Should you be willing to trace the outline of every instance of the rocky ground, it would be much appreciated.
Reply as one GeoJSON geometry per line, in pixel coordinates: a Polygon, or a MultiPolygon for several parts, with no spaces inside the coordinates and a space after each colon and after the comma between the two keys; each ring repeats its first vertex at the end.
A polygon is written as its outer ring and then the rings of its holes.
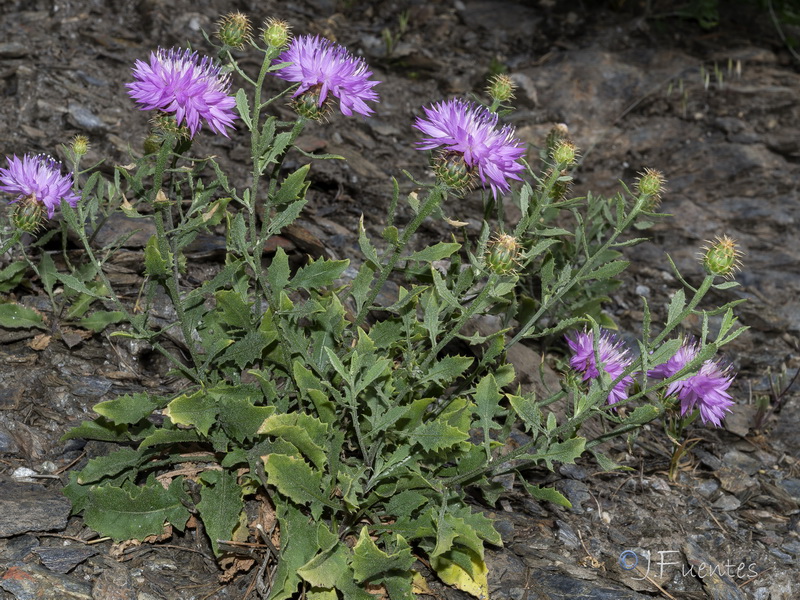
{"type": "MultiPolygon", "coordinates": [[[[785,46],[767,13],[743,2],[741,8],[725,8],[719,28],[703,31],[695,21],[666,15],[677,2],[651,2],[648,15],[635,2],[559,3],[545,0],[495,1],[209,0],[3,0],[0,9],[0,153],[55,152],[79,132],[92,140],[91,160],[124,165],[140,147],[148,116],[136,110],[123,89],[133,63],[159,45],[204,48],[202,30],[212,31],[219,15],[237,8],[258,22],[271,15],[290,21],[296,33],[321,33],[363,54],[375,72],[382,100],[373,119],[363,120],[333,116],[329,123],[308,128],[300,143],[307,148],[346,155],[348,162],[314,163],[309,210],[283,244],[299,253],[357,258],[356,223],[360,215],[378,232],[390,197],[387,181],[404,169],[427,178],[425,155],[413,149],[412,121],[423,103],[482,91],[487,75],[502,65],[518,84],[516,111],[508,117],[522,139],[537,147],[553,123],[564,122],[583,153],[574,192],[612,194],[645,167],[662,169],[669,183],[661,208],[672,215],[650,230],[651,241],[632,250],[630,274],[607,308],[628,335],[638,333],[642,296],[661,309],[677,287],[664,254],[669,253],[690,282],[702,277],[695,256],[703,241],[725,233],[741,241],[745,254],[739,288],[711,301],[748,298],[736,311],[749,330],[726,348],[726,357],[740,373],[732,389],[738,405],[723,429],[696,428],[690,433],[700,440],[674,483],[665,475],[671,448],[659,427],[648,428],[631,447],[620,441],[609,452],[633,471],[605,473],[589,460],[538,476],[537,483],[555,484],[574,504],[570,510],[534,501],[515,491],[492,508],[506,546],[488,551],[492,598],[539,599],[628,599],[659,598],[791,600],[800,593],[800,438],[796,435],[800,407],[794,387],[784,392],[800,365],[800,267],[797,222],[800,212],[800,63],[785,46]],[[759,415],[756,401],[768,396],[774,409],[759,415]],[[389,52],[383,30],[395,40],[389,52]],[[770,374],[785,379],[770,387],[770,374]]],[[[164,376],[165,367],[141,346],[59,330],[49,339],[35,339],[35,331],[0,329],[0,598],[168,599],[255,598],[254,571],[224,582],[204,542],[180,537],[155,545],[121,547],[93,538],[59,492],[70,467],[97,449],[58,438],[86,417],[95,403],[141,389],[168,391],[177,383],[164,376]]],[[[206,135],[197,150],[216,153],[236,177],[245,177],[240,143],[206,135]]],[[[131,238],[115,277],[124,286],[138,282],[142,239],[131,238]]],[[[193,250],[198,272],[219,259],[219,239],[206,239],[193,250]]],[[[45,308],[35,285],[15,293],[24,304],[45,308]]],[[[533,371],[534,348],[515,355],[518,370],[533,371]]],[[[429,593],[438,598],[464,597],[431,579],[429,593]]],[[[465,202],[458,219],[478,222],[477,204],[465,202]]],[[[450,235],[440,224],[422,230],[428,237],[450,235]]]]}

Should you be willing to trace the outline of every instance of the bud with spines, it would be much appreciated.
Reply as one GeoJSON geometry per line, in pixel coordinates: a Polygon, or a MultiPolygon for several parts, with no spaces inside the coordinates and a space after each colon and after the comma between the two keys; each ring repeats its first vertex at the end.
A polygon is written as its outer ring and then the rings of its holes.
{"type": "Polygon", "coordinates": [[[492,77],[489,81],[486,91],[490,98],[495,102],[499,104],[515,98],[514,93],[516,85],[508,75],[503,74],[499,74],[492,77]]]}
{"type": "Polygon", "coordinates": [[[646,168],[640,175],[636,182],[636,188],[640,197],[649,201],[647,209],[651,210],[657,207],[665,190],[665,179],[662,173],[656,169],[646,168]]]}
{"type": "Polygon", "coordinates": [[[739,259],[742,255],[735,240],[725,235],[721,237],[717,236],[714,242],[708,241],[706,246],[703,247],[702,262],[704,269],[709,275],[716,276],[720,276],[727,279],[732,279],[736,271],[741,270],[741,263],[739,259]]]}
{"type": "Polygon", "coordinates": [[[551,155],[558,144],[563,140],[568,140],[569,132],[567,125],[563,123],[560,123],[553,126],[546,137],[545,142],[545,147],[548,155],[551,155]]]}
{"type": "Polygon", "coordinates": [[[555,163],[563,168],[569,168],[573,166],[577,157],[577,149],[574,143],[565,138],[563,138],[557,142],[552,150],[551,155],[555,163]]]}
{"type": "Polygon", "coordinates": [[[287,23],[279,19],[269,18],[264,23],[262,30],[262,39],[269,48],[276,49],[283,49],[288,43],[291,38],[290,27],[287,23]]]}
{"type": "Polygon", "coordinates": [[[217,36],[226,46],[237,49],[243,49],[245,45],[250,42],[252,28],[249,20],[247,16],[237,11],[229,13],[222,18],[218,23],[217,36]]]}
{"type": "Polygon", "coordinates": [[[501,275],[506,275],[513,274],[519,266],[519,260],[521,252],[521,247],[515,237],[504,233],[495,237],[489,242],[486,253],[486,263],[490,270],[496,274],[501,275]]]}
{"type": "Polygon", "coordinates": [[[87,137],[82,135],[76,135],[73,139],[71,148],[74,154],[79,157],[84,156],[88,151],[90,145],[87,137]]]}

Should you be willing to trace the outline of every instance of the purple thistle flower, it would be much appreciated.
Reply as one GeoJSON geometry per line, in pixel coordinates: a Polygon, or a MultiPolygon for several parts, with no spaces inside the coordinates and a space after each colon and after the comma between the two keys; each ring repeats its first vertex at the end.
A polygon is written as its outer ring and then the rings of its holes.
{"type": "Polygon", "coordinates": [[[498,116],[480,105],[460,99],[453,99],[423,108],[426,116],[416,118],[414,126],[425,134],[418,146],[422,151],[442,147],[445,153],[463,156],[463,161],[470,170],[476,169],[484,188],[488,183],[495,198],[499,193],[505,193],[510,189],[509,178],[519,180],[518,172],[524,170],[523,165],[517,161],[525,154],[526,150],[519,139],[514,138],[514,128],[507,125],[497,129],[498,116]]]}
{"type": "MultiPolygon", "coordinates": [[[[577,371],[582,372],[584,381],[601,377],[594,350],[594,336],[592,330],[583,332],[576,332],[574,339],[567,336],[566,340],[573,354],[570,360],[570,366],[577,371]]],[[[597,344],[598,354],[604,372],[608,374],[612,381],[616,379],[631,365],[632,361],[622,343],[611,334],[602,330],[597,344]]],[[[612,405],[627,398],[627,389],[633,382],[633,375],[629,374],[616,383],[608,395],[608,403],[612,405]]]]}
{"type": "Polygon", "coordinates": [[[307,36],[296,37],[286,50],[276,58],[273,64],[292,63],[275,72],[276,77],[301,84],[293,95],[293,99],[311,90],[317,109],[322,108],[329,94],[339,99],[341,113],[350,117],[354,111],[368,117],[374,112],[365,101],[379,101],[379,96],[372,88],[380,82],[369,79],[372,73],[363,59],[352,55],[342,46],[319,36],[307,36]]]}
{"type": "Polygon", "coordinates": [[[141,110],[157,110],[168,113],[174,113],[178,125],[185,123],[193,138],[201,127],[200,118],[205,120],[211,130],[228,137],[226,127],[231,127],[236,116],[233,110],[235,99],[228,95],[230,84],[229,77],[222,74],[219,66],[209,57],[200,58],[196,52],[174,48],[169,50],[160,48],[151,54],[149,64],[137,59],[133,73],[135,81],[126,85],[132,98],[141,104],[141,110]]]}
{"type": "MultiPolygon", "coordinates": [[[[698,406],[703,423],[711,422],[716,426],[721,426],[721,421],[734,403],[727,391],[734,378],[728,367],[724,367],[717,361],[707,360],[701,366],[699,371],[683,380],[674,381],[667,387],[666,397],[676,393],[681,405],[681,415],[683,416],[698,406]]],[[[697,357],[700,349],[697,343],[691,340],[686,340],[672,357],[665,363],[654,368],[647,373],[651,378],[666,379],[676,374],[697,357]]]]}
{"type": "Polygon", "coordinates": [[[61,163],[49,156],[43,154],[35,155],[26,154],[20,159],[16,155],[7,158],[9,168],[0,168],[0,190],[18,195],[12,202],[28,201],[42,205],[47,210],[48,218],[52,218],[62,199],[66,201],[72,206],[76,206],[79,198],[72,190],[73,180],[71,175],[61,175],[61,163]]]}

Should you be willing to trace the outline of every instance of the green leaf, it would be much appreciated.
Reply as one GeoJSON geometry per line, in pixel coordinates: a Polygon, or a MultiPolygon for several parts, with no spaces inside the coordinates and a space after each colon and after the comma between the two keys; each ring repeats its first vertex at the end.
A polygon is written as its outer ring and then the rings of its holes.
{"type": "Polygon", "coordinates": [[[134,476],[136,469],[143,460],[143,456],[141,452],[128,448],[121,448],[108,455],[94,458],[88,461],[87,465],[80,471],[77,481],[80,485],[98,482],[107,477],[113,477],[124,471],[134,471],[134,476]]]}
{"type": "Polygon", "coordinates": [[[249,304],[245,302],[237,292],[232,290],[223,290],[215,292],[215,297],[218,307],[221,311],[221,317],[224,323],[232,327],[247,330],[252,329],[252,313],[249,304]]]}
{"type": "Polygon", "coordinates": [[[253,364],[260,361],[264,350],[274,340],[274,336],[268,336],[258,330],[250,331],[242,338],[227,346],[222,354],[218,359],[220,363],[232,362],[237,365],[240,371],[253,364]]]}
{"type": "Polygon", "coordinates": [[[544,460],[549,470],[553,470],[552,462],[573,463],[583,452],[585,447],[586,439],[582,437],[575,437],[562,442],[558,442],[551,444],[544,452],[538,452],[533,455],[527,454],[520,457],[526,460],[532,460],[539,461],[544,460]]]}
{"type": "MultiPolygon", "coordinates": [[[[20,260],[11,263],[0,271],[0,293],[8,292],[15,288],[22,280],[29,265],[24,261],[20,260]]],[[[44,261],[39,266],[40,275],[43,283],[47,287],[45,283],[45,278],[42,274],[44,261]]],[[[44,253],[42,257],[50,255],[44,253]]],[[[49,287],[52,289],[52,282],[49,287]]],[[[52,259],[49,260],[52,264],[52,259]]],[[[55,270],[54,266],[53,271],[55,270]]]]}
{"type": "Polygon", "coordinates": [[[352,565],[355,581],[363,582],[395,570],[406,571],[410,569],[415,560],[410,547],[403,537],[399,535],[395,536],[397,550],[390,555],[379,549],[375,543],[370,537],[366,526],[363,526],[359,535],[359,539],[353,549],[352,565]]]}
{"type": "Polygon", "coordinates": [[[499,403],[502,397],[495,379],[493,375],[489,373],[478,383],[474,397],[476,405],[476,414],[478,418],[478,426],[483,430],[484,446],[487,456],[487,460],[491,460],[491,445],[490,430],[501,428],[498,424],[494,422],[494,416],[500,409],[499,403]]]}
{"type": "Polygon", "coordinates": [[[293,289],[319,290],[325,287],[332,285],[335,280],[340,277],[349,264],[349,260],[328,260],[321,259],[311,262],[303,268],[299,269],[289,283],[287,287],[293,289]]]}
{"type": "Polygon", "coordinates": [[[381,265],[376,249],[372,244],[367,235],[364,226],[364,218],[362,214],[359,221],[359,234],[358,238],[359,246],[363,255],[366,260],[371,263],[374,268],[379,269],[381,265]]]}
{"type": "Polygon", "coordinates": [[[386,504],[386,513],[392,515],[396,518],[403,517],[411,518],[417,510],[429,502],[429,498],[415,490],[406,490],[391,497],[386,504]]]}
{"type": "Polygon", "coordinates": [[[347,574],[348,566],[349,550],[346,545],[342,544],[336,546],[332,549],[318,554],[298,570],[298,573],[309,585],[320,588],[333,588],[343,575],[347,574]]]}
{"type": "Polygon", "coordinates": [[[474,359],[471,357],[453,355],[448,356],[433,364],[429,370],[425,373],[419,382],[420,386],[429,383],[435,383],[438,385],[445,386],[449,384],[467,370],[472,364],[474,359]]]}
{"type": "Polygon", "coordinates": [[[506,394],[511,406],[517,415],[523,422],[526,426],[526,429],[534,435],[534,440],[538,433],[542,431],[542,426],[543,416],[541,410],[537,407],[535,402],[532,397],[523,397],[511,394],[506,394]]]}
{"type": "Polygon", "coordinates": [[[421,250],[413,253],[405,260],[412,261],[417,261],[429,263],[446,258],[450,256],[461,248],[461,244],[455,243],[440,242],[421,250]]]}
{"type": "Polygon", "coordinates": [[[239,523],[240,515],[243,509],[242,492],[235,475],[223,470],[218,471],[213,470],[204,472],[200,477],[202,485],[200,492],[201,500],[197,505],[215,555],[219,557],[222,553],[217,542],[223,540],[229,540],[234,530],[239,523]]]}
{"type": "Polygon", "coordinates": [[[285,288],[289,280],[290,274],[290,270],[288,261],[288,257],[283,248],[279,246],[276,251],[272,261],[267,270],[267,279],[272,293],[276,295],[285,288]]]}
{"type": "Polygon", "coordinates": [[[202,435],[207,435],[210,428],[215,424],[218,411],[217,402],[203,390],[199,390],[192,393],[181,395],[170,402],[164,410],[164,415],[177,425],[195,426],[202,435]]]}
{"type": "Polygon", "coordinates": [[[196,442],[200,441],[200,436],[196,429],[168,429],[160,428],[155,430],[152,434],[148,435],[140,442],[139,447],[140,450],[151,446],[175,444],[196,442]]]}
{"type": "Polygon", "coordinates": [[[309,535],[309,531],[313,526],[308,517],[297,507],[291,503],[283,501],[276,503],[276,511],[280,528],[282,541],[281,545],[280,560],[273,581],[269,600],[286,600],[294,595],[301,580],[298,570],[309,562],[321,549],[318,540],[318,536],[309,535]]]}
{"type": "Polygon", "coordinates": [[[426,451],[435,451],[450,447],[469,439],[469,433],[439,421],[430,421],[416,428],[410,436],[410,440],[415,443],[419,443],[426,451]]]}
{"type": "Polygon", "coordinates": [[[9,329],[22,328],[36,328],[45,329],[43,318],[38,312],[15,303],[5,303],[0,305],[0,327],[9,329]]]}
{"type": "MultiPolygon", "coordinates": [[[[154,234],[149,239],[145,247],[145,273],[150,277],[157,280],[162,280],[169,276],[170,272],[169,265],[171,258],[162,256],[158,246],[158,240],[154,234]]],[[[74,287],[64,280],[64,275],[60,273],[59,278],[66,284],[80,292],[88,293],[88,290],[85,291],[74,287]]]]}
{"type": "Polygon", "coordinates": [[[572,508],[572,504],[568,499],[555,489],[550,487],[542,487],[530,484],[520,475],[519,479],[528,493],[535,499],[548,501],[560,506],[568,508],[572,508]]]}
{"type": "Polygon", "coordinates": [[[264,458],[265,470],[270,484],[275,486],[279,492],[298,504],[309,505],[313,517],[318,520],[324,505],[338,510],[338,506],[332,504],[324,495],[322,491],[322,473],[311,468],[303,459],[283,454],[270,454],[264,458]]]}
{"type": "Polygon", "coordinates": [[[293,374],[296,385],[301,396],[310,400],[313,404],[317,412],[319,419],[324,423],[333,423],[336,418],[336,412],[335,405],[322,390],[325,387],[319,379],[315,376],[311,370],[304,367],[300,361],[296,359],[293,363],[293,374]]]}
{"type": "Polygon", "coordinates": [[[121,311],[94,311],[92,314],[77,321],[77,325],[83,328],[96,332],[102,331],[110,325],[124,321],[127,315],[121,311]]]}
{"type": "Polygon", "coordinates": [[[623,423],[627,425],[644,425],[656,419],[661,414],[658,408],[649,404],[643,404],[645,405],[638,406],[624,419],[623,423]]]}
{"type": "Polygon", "coordinates": [[[685,307],[685,291],[681,288],[676,291],[671,300],[668,309],[667,324],[673,324],[685,307]]]}
{"type": "Polygon", "coordinates": [[[307,414],[296,412],[273,415],[263,421],[257,432],[280,438],[291,443],[301,452],[310,459],[318,469],[322,470],[327,462],[327,457],[323,448],[314,441],[317,440],[326,440],[328,428],[326,424],[307,414]]]}
{"type": "Polygon", "coordinates": [[[293,173],[286,177],[274,197],[272,203],[279,206],[286,203],[294,201],[305,196],[305,192],[310,183],[305,180],[310,168],[310,163],[303,166],[293,173]]]}
{"type": "Polygon", "coordinates": [[[252,121],[250,108],[248,99],[244,88],[239,88],[236,94],[235,98],[237,110],[241,118],[246,125],[248,130],[252,130],[252,121]]]}
{"type": "Polygon", "coordinates": [[[296,201],[281,209],[280,212],[276,213],[270,221],[267,230],[267,235],[274,235],[278,233],[285,227],[294,222],[300,214],[307,201],[306,199],[302,199],[296,201]]]}
{"type": "MultiPolygon", "coordinates": [[[[40,279],[48,295],[52,294],[54,285],[57,280],[57,269],[49,253],[43,252],[41,256],[40,263],[38,269],[40,279]]],[[[2,272],[0,272],[0,280],[4,280],[2,278],[3,273],[8,269],[19,263],[13,263],[2,272]]],[[[23,261],[22,264],[23,268],[27,266],[23,261]]]]}
{"type": "Polygon", "coordinates": [[[233,439],[241,443],[247,439],[256,436],[262,423],[276,411],[275,406],[255,406],[252,401],[246,398],[233,396],[223,396],[220,401],[221,409],[219,416],[219,420],[225,432],[233,439]]]}
{"type": "Polygon", "coordinates": [[[112,400],[102,402],[94,406],[93,410],[115,424],[134,424],[149,416],[155,410],[163,406],[163,399],[156,396],[152,396],[146,393],[135,393],[133,394],[120,396],[112,400]]]}
{"type": "Polygon", "coordinates": [[[91,421],[84,421],[78,426],[73,428],[61,437],[61,441],[65,441],[71,439],[79,439],[94,440],[112,442],[120,442],[129,441],[128,428],[124,425],[117,425],[102,417],[91,421]]]}
{"type": "Polygon", "coordinates": [[[629,261],[620,260],[616,261],[612,261],[602,265],[595,270],[585,275],[581,280],[594,279],[608,279],[614,277],[626,269],[630,265],[629,261]]]}
{"type": "Polygon", "coordinates": [[[167,490],[151,475],[143,486],[138,487],[126,482],[122,487],[110,485],[93,487],[89,494],[84,511],[84,520],[87,525],[104,536],[109,536],[115,541],[134,539],[141,540],[152,535],[160,535],[166,521],[182,531],[190,515],[184,504],[190,502],[188,495],[182,490],[182,477],[175,478],[167,490]]]}

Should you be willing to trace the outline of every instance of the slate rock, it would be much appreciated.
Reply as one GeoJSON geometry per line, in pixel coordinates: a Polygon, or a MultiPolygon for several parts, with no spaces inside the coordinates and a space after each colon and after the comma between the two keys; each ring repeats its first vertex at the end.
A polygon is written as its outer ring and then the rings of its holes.
{"type": "Polygon", "coordinates": [[[7,537],[31,531],[44,531],[63,530],[66,526],[71,507],[70,501],[58,492],[36,484],[18,482],[0,481],[0,537],[7,537]]]}
{"type": "Polygon", "coordinates": [[[53,573],[45,568],[34,564],[28,564],[21,562],[9,564],[6,571],[0,580],[0,588],[10,593],[18,600],[92,600],[90,586],[71,577],[53,573]]]}
{"type": "Polygon", "coordinates": [[[88,558],[98,553],[97,549],[93,547],[85,545],[67,545],[69,546],[37,547],[32,551],[39,557],[43,564],[50,570],[57,573],[66,574],[79,564],[88,558]]]}

